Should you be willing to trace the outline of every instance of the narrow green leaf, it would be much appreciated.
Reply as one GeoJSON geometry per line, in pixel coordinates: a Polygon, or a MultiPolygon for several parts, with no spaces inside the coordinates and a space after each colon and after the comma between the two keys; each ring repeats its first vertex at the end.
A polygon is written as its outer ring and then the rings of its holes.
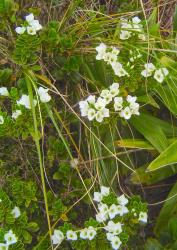
{"type": "Polygon", "coordinates": [[[168,146],[168,142],[164,132],[158,122],[148,115],[142,113],[140,116],[135,116],[131,119],[131,123],[147,140],[160,152],[164,151],[168,146]]]}
{"type": "Polygon", "coordinates": [[[153,161],[152,161],[147,170],[149,171],[153,171],[157,169],[162,168],[162,167],[167,166],[172,164],[177,163],[177,140],[174,141],[176,142],[174,142],[168,147],[153,161]]]}
{"type": "Polygon", "coordinates": [[[162,101],[169,110],[176,116],[177,114],[177,100],[176,96],[169,87],[170,86],[162,87],[160,84],[159,88],[156,88],[156,91],[159,96],[160,96],[162,101]]]}
{"type": "Polygon", "coordinates": [[[155,229],[155,233],[158,237],[161,233],[161,232],[166,231],[169,219],[177,212],[177,181],[176,183],[173,187],[168,196],[168,200],[165,203],[162,209],[161,210],[156,222],[155,229]]]}
{"type": "Polygon", "coordinates": [[[136,169],[136,173],[132,173],[130,179],[131,182],[136,185],[144,184],[147,185],[151,185],[161,181],[177,173],[177,166],[175,166],[167,168],[159,169],[155,171],[151,172],[146,172],[146,171],[148,164],[146,164],[136,169]]]}
{"type": "MultiPolygon", "coordinates": [[[[156,150],[155,147],[152,146],[149,142],[142,139],[124,139],[116,141],[115,140],[115,145],[119,147],[128,148],[133,148],[149,150],[156,150]]],[[[167,140],[169,145],[173,143],[177,138],[175,137],[173,138],[168,138],[167,140]]]]}
{"type": "Polygon", "coordinates": [[[138,139],[121,139],[123,140],[119,140],[115,142],[115,145],[120,146],[118,147],[131,148],[145,149],[148,150],[155,150],[155,148],[148,142],[144,140],[138,139]]]}

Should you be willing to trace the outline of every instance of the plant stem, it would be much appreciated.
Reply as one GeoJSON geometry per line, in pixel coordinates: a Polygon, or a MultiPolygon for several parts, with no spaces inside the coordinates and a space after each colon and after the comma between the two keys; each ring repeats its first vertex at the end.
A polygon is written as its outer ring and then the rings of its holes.
{"type": "MultiPolygon", "coordinates": [[[[39,133],[37,123],[36,111],[35,111],[33,95],[32,86],[33,82],[34,83],[32,78],[30,72],[26,72],[25,75],[25,77],[27,84],[29,95],[30,100],[30,104],[32,112],[33,117],[34,131],[35,132],[33,137],[36,145],[38,155],[40,170],[41,179],[44,198],[45,206],[46,213],[48,225],[50,237],[51,240],[52,231],[51,233],[51,226],[50,221],[48,204],[46,186],[45,181],[45,177],[44,172],[43,163],[41,151],[39,139],[39,133]]],[[[51,243],[52,248],[53,250],[52,241],[51,243]]]]}

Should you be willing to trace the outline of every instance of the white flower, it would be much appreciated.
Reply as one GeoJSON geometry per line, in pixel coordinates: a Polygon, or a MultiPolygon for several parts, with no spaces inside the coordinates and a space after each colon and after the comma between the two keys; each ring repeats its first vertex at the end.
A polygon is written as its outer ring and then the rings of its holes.
{"type": "Polygon", "coordinates": [[[110,192],[110,188],[109,187],[101,186],[101,192],[102,196],[108,196],[110,192]]]}
{"type": "Polygon", "coordinates": [[[98,53],[96,57],[97,60],[102,60],[104,57],[106,52],[107,46],[103,43],[100,44],[100,45],[95,48],[98,53]]]}
{"type": "Polygon", "coordinates": [[[15,31],[16,31],[17,34],[22,34],[26,31],[26,27],[16,27],[15,31]]]}
{"type": "Polygon", "coordinates": [[[122,64],[118,62],[115,62],[111,64],[112,68],[114,71],[115,75],[119,76],[120,77],[127,75],[129,74],[123,69],[122,64]]]}
{"type": "Polygon", "coordinates": [[[96,214],[96,222],[97,220],[100,224],[101,223],[107,220],[108,218],[108,213],[102,213],[100,212],[96,214]]]}
{"type": "Polygon", "coordinates": [[[148,77],[152,75],[152,72],[149,72],[149,71],[145,69],[146,70],[141,71],[141,75],[144,77],[148,77]]]}
{"type": "Polygon", "coordinates": [[[156,68],[155,67],[152,63],[146,63],[145,65],[144,63],[145,71],[144,69],[141,73],[142,76],[147,77],[151,76],[153,72],[156,68]]]}
{"type": "Polygon", "coordinates": [[[126,206],[124,205],[128,204],[128,200],[125,196],[124,194],[120,196],[117,198],[118,203],[123,206],[126,206]]]}
{"type": "Polygon", "coordinates": [[[98,208],[99,212],[103,214],[107,214],[109,210],[107,205],[103,203],[100,203],[98,206],[98,208]]]}
{"type": "Polygon", "coordinates": [[[97,202],[101,202],[102,198],[102,196],[100,192],[94,192],[94,196],[93,200],[97,202]]]}
{"type": "Polygon", "coordinates": [[[128,20],[127,20],[123,18],[121,20],[121,28],[126,29],[132,29],[132,24],[128,23],[128,20]]]}
{"type": "Polygon", "coordinates": [[[126,97],[127,103],[128,101],[131,105],[131,103],[135,103],[137,99],[137,98],[138,97],[129,95],[126,97]]]}
{"type": "Polygon", "coordinates": [[[119,249],[122,243],[119,237],[118,236],[114,236],[111,241],[111,245],[114,250],[115,250],[119,249]]]}
{"type": "Polygon", "coordinates": [[[119,89],[119,83],[112,83],[114,84],[110,85],[110,90],[115,89],[119,89]]]}
{"type": "Polygon", "coordinates": [[[49,89],[47,88],[39,87],[37,91],[39,95],[40,99],[42,103],[46,103],[50,101],[51,99],[51,97],[48,93],[49,89]]]}
{"type": "Polygon", "coordinates": [[[120,52],[120,50],[115,47],[112,47],[112,49],[111,53],[116,55],[117,56],[120,52]]]}
{"type": "Polygon", "coordinates": [[[140,24],[133,24],[133,30],[137,32],[142,32],[143,30],[143,26],[140,24]]]}
{"type": "Polygon", "coordinates": [[[166,68],[163,68],[156,70],[154,76],[155,79],[160,83],[162,83],[165,77],[166,76],[167,76],[169,72],[168,71],[166,68]]]}
{"type": "Polygon", "coordinates": [[[100,95],[102,98],[106,98],[109,94],[110,96],[110,91],[108,89],[104,89],[105,90],[102,90],[100,95]]]}
{"type": "Polygon", "coordinates": [[[68,230],[66,234],[66,238],[69,240],[71,240],[76,241],[77,239],[77,233],[71,230],[68,230]]]}
{"type": "Polygon", "coordinates": [[[27,33],[30,35],[36,35],[36,29],[34,27],[30,26],[28,26],[27,29],[27,33]]]}
{"type": "Polygon", "coordinates": [[[109,109],[105,108],[104,108],[101,110],[97,112],[101,112],[102,113],[104,117],[109,117],[109,109]]]}
{"type": "Polygon", "coordinates": [[[70,162],[70,164],[72,168],[76,168],[78,166],[79,162],[78,158],[73,158],[70,162]]]}
{"type": "Polygon", "coordinates": [[[121,40],[126,40],[130,38],[131,36],[131,32],[125,30],[121,30],[120,37],[121,40]]]}
{"type": "Polygon", "coordinates": [[[2,115],[0,115],[0,125],[4,124],[4,119],[2,115]]]}
{"type": "Polygon", "coordinates": [[[126,206],[118,205],[117,208],[118,212],[117,212],[120,216],[124,216],[123,215],[128,213],[129,211],[127,207],[126,206]]]}
{"type": "Polygon", "coordinates": [[[15,119],[16,119],[22,114],[21,110],[15,110],[12,114],[12,118],[15,119]]]}
{"type": "Polygon", "coordinates": [[[0,250],[8,250],[9,249],[9,245],[8,245],[4,243],[0,243],[0,250]]]}
{"type": "Polygon", "coordinates": [[[88,237],[88,230],[89,229],[85,228],[81,230],[80,234],[80,238],[83,239],[87,239],[88,237]]]}
{"type": "Polygon", "coordinates": [[[118,214],[117,205],[113,204],[110,206],[108,213],[109,213],[110,220],[111,219],[112,219],[118,214]]]}
{"type": "Polygon", "coordinates": [[[158,70],[156,70],[154,75],[154,79],[155,79],[160,83],[162,83],[164,79],[164,75],[160,69],[158,70]]]}
{"type": "Polygon", "coordinates": [[[161,68],[162,73],[166,76],[170,73],[169,72],[166,68],[161,68]]]}
{"type": "Polygon", "coordinates": [[[136,16],[132,18],[133,25],[134,24],[139,24],[141,21],[142,20],[138,17],[136,16]]]}
{"type": "Polygon", "coordinates": [[[34,16],[31,12],[31,14],[27,15],[25,18],[28,23],[29,23],[34,20],[34,16]]]}
{"type": "Polygon", "coordinates": [[[105,230],[109,232],[110,233],[112,233],[116,235],[120,234],[122,231],[122,226],[120,222],[114,223],[113,221],[109,221],[106,227],[105,226],[105,230]]]}
{"type": "Polygon", "coordinates": [[[103,60],[109,64],[110,64],[117,61],[117,55],[110,52],[108,52],[104,54],[103,59],[103,60]]]}
{"type": "Polygon", "coordinates": [[[89,95],[87,99],[86,99],[88,103],[93,104],[95,104],[95,96],[94,95],[90,95],[90,97],[89,95]]]}
{"type": "Polygon", "coordinates": [[[108,241],[112,241],[112,239],[113,239],[115,235],[111,233],[106,233],[106,236],[108,241]]]}
{"type": "Polygon", "coordinates": [[[122,103],[123,105],[123,98],[121,97],[115,97],[114,100],[114,109],[115,111],[119,111],[123,108],[122,103]]]}
{"type": "Polygon", "coordinates": [[[145,69],[149,71],[149,72],[153,72],[156,68],[153,64],[154,63],[147,63],[145,64],[144,65],[145,69]]]}
{"type": "Polygon", "coordinates": [[[13,230],[9,230],[4,236],[4,240],[5,240],[7,245],[15,244],[17,242],[17,238],[16,235],[11,231],[13,230]]]}
{"type": "Polygon", "coordinates": [[[54,230],[54,233],[51,237],[52,241],[54,245],[58,245],[61,244],[62,240],[63,242],[64,236],[63,234],[62,231],[58,230],[54,230]]]}
{"type": "Polygon", "coordinates": [[[0,95],[5,96],[9,96],[9,93],[6,87],[0,87],[0,95]]]}
{"type": "Polygon", "coordinates": [[[89,226],[87,230],[87,237],[90,241],[91,240],[95,237],[96,234],[96,230],[93,228],[95,227],[89,226]]]}
{"type": "Polygon", "coordinates": [[[141,222],[146,223],[147,223],[147,213],[145,212],[140,212],[138,220],[141,222]]]}
{"type": "Polygon", "coordinates": [[[110,92],[104,99],[106,102],[106,104],[109,104],[112,100],[112,94],[110,92]]]}
{"type": "Polygon", "coordinates": [[[38,31],[42,29],[42,25],[40,24],[38,20],[33,20],[29,22],[30,26],[37,31],[38,31]]]}
{"type": "Polygon", "coordinates": [[[97,112],[95,118],[97,122],[101,123],[103,121],[104,117],[103,112],[102,114],[102,110],[98,111],[97,112]]]}
{"type": "MultiPolygon", "coordinates": [[[[29,96],[24,94],[24,95],[21,96],[21,97],[17,102],[18,105],[22,105],[26,107],[27,109],[31,109],[30,100],[29,96]]],[[[33,100],[33,105],[36,106],[37,102],[36,100],[33,100]]]]}
{"type": "Polygon", "coordinates": [[[112,96],[113,97],[114,97],[119,94],[119,83],[113,83],[110,87],[110,93],[112,96]]]}
{"type": "Polygon", "coordinates": [[[79,104],[80,109],[81,113],[81,116],[85,117],[86,116],[87,116],[89,108],[88,102],[86,101],[80,101],[79,104]]]}
{"type": "Polygon", "coordinates": [[[135,102],[134,103],[130,103],[130,106],[129,106],[132,114],[136,115],[140,115],[139,110],[139,104],[135,102]]]}
{"type": "Polygon", "coordinates": [[[97,111],[96,116],[95,117],[98,122],[102,122],[105,117],[109,117],[109,109],[105,108],[104,108],[101,110],[97,111]]]}
{"type": "Polygon", "coordinates": [[[91,108],[88,109],[88,114],[87,114],[89,122],[90,121],[92,121],[95,117],[96,113],[95,109],[91,108]]]}
{"type": "Polygon", "coordinates": [[[95,104],[95,108],[98,110],[103,110],[101,109],[105,108],[106,104],[106,100],[100,97],[99,97],[96,102],[95,104]]]}
{"type": "Polygon", "coordinates": [[[122,117],[127,120],[130,119],[132,114],[130,109],[131,108],[127,107],[123,109],[122,109],[120,113],[119,112],[120,117],[122,117]]]}
{"type": "Polygon", "coordinates": [[[12,211],[11,214],[15,217],[13,218],[18,218],[21,214],[20,209],[16,206],[15,206],[12,211]]]}

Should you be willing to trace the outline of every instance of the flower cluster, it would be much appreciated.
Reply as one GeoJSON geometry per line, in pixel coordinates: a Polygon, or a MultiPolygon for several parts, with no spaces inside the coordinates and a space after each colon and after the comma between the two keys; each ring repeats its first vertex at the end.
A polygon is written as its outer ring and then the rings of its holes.
{"type": "Polygon", "coordinates": [[[87,227],[89,228],[85,228],[77,231],[69,230],[67,231],[65,237],[61,230],[54,230],[54,233],[51,238],[54,245],[60,245],[64,239],[68,240],[69,241],[76,241],[80,236],[80,239],[86,240],[90,240],[90,241],[94,239],[97,233],[96,232],[95,228],[91,226],[87,227]]]}
{"type": "Polygon", "coordinates": [[[34,15],[32,14],[27,15],[25,18],[26,22],[27,23],[23,25],[25,26],[22,26],[16,27],[15,31],[17,32],[15,33],[22,34],[23,34],[26,30],[28,34],[31,35],[36,35],[37,31],[38,31],[42,29],[42,25],[38,22],[40,21],[34,19],[34,15]]]}
{"type": "MultiPolygon", "coordinates": [[[[46,103],[50,101],[51,100],[51,96],[48,93],[49,89],[47,88],[40,87],[37,89],[37,93],[41,102],[44,103],[46,103]]],[[[25,108],[30,109],[31,109],[30,100],[29,95],[23,94],[19,100],[17,102],[18,105],[21,105],[25,106],[25,108]]],[[[38,101],[34,99],[33,101],[33,105],[36,106],[37,102],[38,101]]]]}
{"type": "Polygon", "coordinates": [[[59,245],[65,240],[69,241],[86,240],[90,241],[94,239],[97,235],[97,231],[102,230],[106,233],[106,238],[110,243],[113,249],[117,250],[123,245],[125,244],[126,226],[130,225],[128,221],[132,216],[135,222],[147,223],[147,218],[146,205],[139,200],[135,200],[127,199],[124,194],[118,197],[113,193],[111,192],[109,187],[101,186],[100,192],[94,192],[93,200],[98,203],[98,208],[96,216],[96,221],[97,227],[89,226],[85,228],[75,231],[70,229],[64,232],[61,230],[55,230],[51,238],[54,245],[59,245]]]}
{"type": "Polygon", "coordinates": [[[122,40],[126,40],[128,39],[137,33],[138,33],[138,38],[144,41],[145,39],[146,41],[146,36],[144,35],[143,26],[141,23],[141,19],[138,17],[136,16],[134,17],[130,20],[125,19],[121,19],[121,26],[120,39],[122,40]]]}
{"type": "Polygon", "coordinates": [[[162,83],[167,75],[169,74],[169,71],[165,68],[161,68],[157,69],[154,65],[153,63],[148,63],[144,64],[145,69],[141,72],[141,75],[145,77],[149,77],[153,75],[154,75],[154,79],[160,83],[162,83]]]}
{"type": "Polygon", "coordinates": [[[110,111],[107,107],[108,104],[111,109],[111,102],[113,105],[112,104],[113,111],[119,112],[119,116],[125,119],[130,119],[132,115],[139,115],[139,104],[136,102],[137,98],[129,95],[124,100],[122,96],[118,96],[120,91],[119,89],[119,85],[118,83],[114,83],[108,88],[110,89],[103,89],[101,93],[97,100],[95,96],[91,95],[85,100],[79,102],[80,112],[81,110],[81,116],[86,117],[87,117],[89,121],[95,120],[100,123],[106,118],[110,116],[110,111]]]}
{"type": "Polygon", "coordinates": [[[106,235],[108,242],[109,240],[113,249],[119,249],[122,244],[121,238],[121,234],[123,231],[124,223],[120,223],[123,222],[124,215],[125,216],[129,213],[135,215],[133,216],[138,216],[138,220],[140,222],[146,223],[147,221],[147,213],[144,211],[139,211],[139,216],[135,208],[131,209],[131,204],[129,209],[128,207],[129,201],[125,196],[124,194],[118,197],[114,198],[112,203],[111,205],[109,201],[109,206],[106,202],[106,200],[108,200],[112,198],[112,193],[110,192],[110,188],[102,186],[101,185],[101,190],[100,192],[96,192],[95,191],[93,200],[97,202],[98,204],[98,212],[96,215],[96,219],[99,223],[103,223],[104,224],[104,228],[106,231],[106,235]],[[117,219],[114,222],[113,219],[117,219]],[[107,225],[106,221],[108,221],[107,225]]]}
{"type": "Polygon", "coordinates": [[[118,55],[120,52],[120,50],[114,47],[109,48],[103,43],[100,44],[100,45],[95,48],[97,52],[96,59],[99,60],[104,60],[109,66],[110,64],[115,74],[116,75],[120,77],[124,76],[128,76],[128,74],[119,61],[118,63],[118,55]]]}
{"type": "Polygon", "coordinates": [[[94,195],[94,201],[98,202],[98,211],[99,211],[96,216],[96,220],[101,223],[109,219],[111,219],[115,218],[116,215],[122,216],[127,213],[128,213],[128,208],[127,210],[126,204],[128,204],[128,199],[123,195],[117,198],[117,201],[118,205],[112,204],[109,208],[107,204],[102,203],[102,201],[104,197],[109,195],[110,193],[110,189],[106,187],[102,186],[101,187],[101,192],[95,192],[94,195]]]}
{"type": "MultiPolygon", "coordinates": [[[[39,97],[39,98],[42,103],[46,103],[50,101],[51,100],[51,96],[48,93],[49,89],[47,88],[40,87],[37,89],[37,93],[39,97]]],[[[27,109],[31,109],[30,100],[29,95],[23,94],[19,100],[17,100],[17,105],[21,105],[25,107],[27,109]]],[[[8,89],[5,87],[0,87],[0,96],[3,96],[8,97],[10,95],[8,89]]],[[[12,112],[12,116],[11,117],[16,120],[21,114],[22,116],[22,111],[19,109],[17,109],[12,112]]],[[[4,118],[1,114],[0,117],[0,125],[4,124],[4,118]]],[[[33,105],[36,106],[37,104],[37,100],[34,99],[33,101],[33,105]]]]}
{"type": "Polygon", "coordinates": [[[12,230],[10,230],[4,235],[4,239],[5,243],[0,243],[0,249],[8,250],[10,245],[12,245],[16,243],[17,242],[17,238],[15,234],[14,234],[12,230]]]}

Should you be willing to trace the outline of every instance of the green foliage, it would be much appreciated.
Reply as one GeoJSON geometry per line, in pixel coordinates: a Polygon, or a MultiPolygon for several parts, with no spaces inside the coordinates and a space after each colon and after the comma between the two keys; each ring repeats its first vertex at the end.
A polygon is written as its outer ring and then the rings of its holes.
{"type": "Polygon", "coordinates": [[[11,185],[12,185],[11,189],[12,195],[13,195],[15,200],[18,205],[25,205],[25,207],[28,207],[33,200],[33,202],[37,201],[36,194],[37,196],[37,188],[33,181],[26,182],[18,180],[14,180],[16,181],[13,181],[11,185]]]}
{"type": "Polygon", "coordinates": [[[37,63],[39,57],[40,56],[36,53],[39,52],[40,44],[40,40],[37,36],[27,35],[29,34],[25,34],[18,36],[18,37],[16,41],[15,48],[12,57],[15,63],[16,63],[22,66],[29,65],[37,63]]]}
{"type": "Polygon", "coordinates": [[[12,0],[1,0],[0,3],[0,15],[5,15],[10,14],[10,12],[14,9],[15,5],[14,1],[12,0]]]}

